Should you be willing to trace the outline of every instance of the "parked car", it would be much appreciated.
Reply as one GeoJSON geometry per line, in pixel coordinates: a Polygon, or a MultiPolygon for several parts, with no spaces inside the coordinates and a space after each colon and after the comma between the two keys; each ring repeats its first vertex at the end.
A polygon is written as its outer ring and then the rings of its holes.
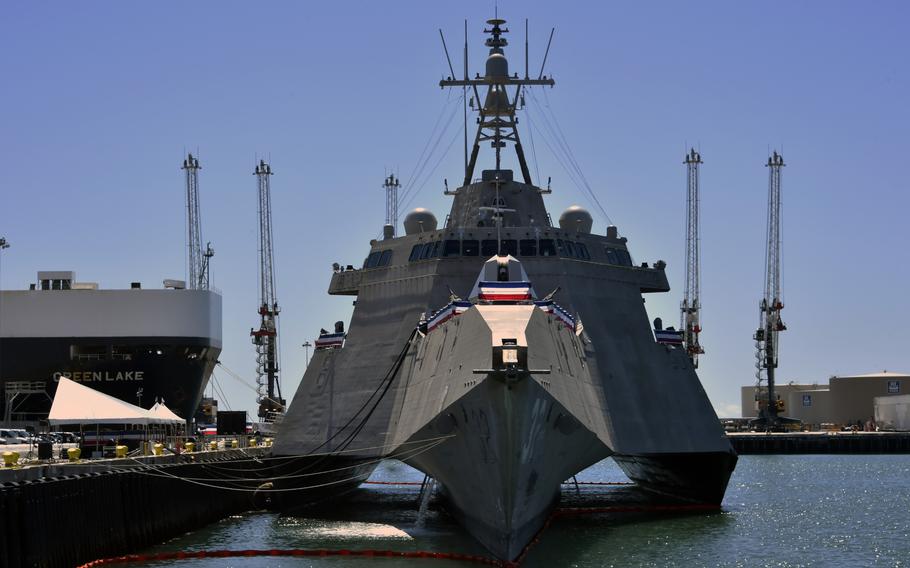
{"type": "Polygon", "coordinates": [[[58,432],[57,434],[60,439],[59,441],[66,443],[77,443],[79,440],[77,434],[72,432],[58,432]]]}
{"type": "Polygon", "coordinates": [[[9,445],[19,444],[24,443],[28,442],[21,440],[17,431],[10,429],[2,429],[0,432],[0,444],[9,445]]]}
{"type": "Polygon", "coordinates": [[[21,441],[20,443],[27,444],[31,444],[33,435],[24,429],[14,429],[13,432],[18,436],[21,441]]]}

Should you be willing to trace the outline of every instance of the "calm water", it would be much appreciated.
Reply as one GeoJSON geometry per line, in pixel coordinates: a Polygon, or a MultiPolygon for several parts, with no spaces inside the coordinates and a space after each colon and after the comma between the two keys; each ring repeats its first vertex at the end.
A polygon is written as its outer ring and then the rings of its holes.
{"type": "MultiPolygon", "coordinates": [[[[881,456],[741,456],[720,513],[672,515],[619,514],[595,518],[557,519],[523,565],[531,567],[569,566],[580,567],[621,566],[767,566],[772,567],[831,566],[910,566],[910,455],[881,456]]],[[[235,517],[153,548],[147,551],[239,549],[250,548],[358,548],[447,551],[486,554],[443,511],[432,507],[423,528],[415,529],[417,487],[369,486],[344,507],[336,506],[314,518],[281,517],[275,514],[255,513],[235,517]]],[[[453,561],[431,560],[330,558],[251,558],[151,563],[147,565],[207,568],[377,566],[382,567],[459,566],[453,561]]],[[[630,498],[630,489],[587,489],[578,497],[573,486],[563,493],[574,504],[619,502],[630,498]]],[[[387,462],[372,477],[377,480],[421,480],[423,475],[397,462],[387,462]]],[[[625,480],[620,470],[609,459],[581,473],[578,480],[601,481],[625,480]]]]}

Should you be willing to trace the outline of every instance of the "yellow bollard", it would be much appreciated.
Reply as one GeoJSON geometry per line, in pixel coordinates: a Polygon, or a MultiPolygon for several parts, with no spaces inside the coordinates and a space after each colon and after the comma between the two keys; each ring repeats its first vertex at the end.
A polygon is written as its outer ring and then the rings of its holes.
{"type": "Polygon", "coordinates": [[[67,453],[69,460],[74,462],[79,460],[81,456],[81,449],[77,447],[78,448],[71,448],[67,449],[67,453]]]}
{"type": "Polygon", "coordinates": [[[160,443],[155,443],[153,447],[153,449],[154,455],[159,456],[163,455],[163,453],[164,445],[160,443]]]}
{"type": "Polygon", "coordinates": [[[229,442],[231,442],[231,448],[239,448],[239,444],[238,440],[234,439],[233,439],[229,442]]]}
{"type": "Polygon", "coordinates": [[[125,458],[127,454],[128,450],[128,447],[124,445],[117,445],[115,448],[115,456],[118,458],[125,458]]]}
{"type": "Polygon", "coordinates": [[[7,452],[3,452],[3,457],[4,463],[6,467],[12,467],[16,465],[19,459],[20,455],[18,452],[5,451],[7,452]]]}
{"type": "Polygon", "coordinates": [[[194,452],[195,447],[195,443],[193,442],[186,442],[184,448],[185,446],[185,452],[190,453],[194,452]]]}
{"type": "Polygon", "coordinates": [[[211,451],[216,451],[218,448],[218,442],[214,440],[209,443],[209,447],[211,451]]]}
{"type": "Polygon", "coordinates": [[[266,448],[267,447],[271,447],[273,443],[273,439],[271,438],[267,438],[265,441],[266,448]]]}
{"type": "Polygon", "coordinates": [[[257,446],[257,442],[256,438],[252,437],[250,437],[248,441],[248,447],[255,447],[257,446]]]}

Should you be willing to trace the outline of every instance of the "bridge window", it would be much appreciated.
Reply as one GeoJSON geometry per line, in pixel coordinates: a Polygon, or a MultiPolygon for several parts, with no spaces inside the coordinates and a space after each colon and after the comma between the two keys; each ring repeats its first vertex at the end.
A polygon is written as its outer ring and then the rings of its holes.
{"type": "Polygon", "coordinates": [[[629,253],[625,250],[621,249],[617,249],[616,251],[619,261],[619,265],[631,267],[632,265],[632,261],[629,253]]]}
{"type": "Polygon", "coordinates": [[[554,241],[551,239],[540,239],[538,244],[539,246],[539,252],[540,256],[556,256],[557,252],[554,246],[554,241]]]}
{"type": "Polygon", "coordinates": [[[372,268],[376,267],[380,259],[381,252],[376,251],[371,253],[367,258],[364,263],[364,268],[372,268]]]}
{"type": "Polygon", "coordinates": [[[605,251],[608,263],[612,265],[618,265],[620,264],[616,249],[614,249],[609,247],[605,247],[605,251]]]}
{"type": "Polygon", "coordinates": [[[409,262],[415,261],[420,259],[420,255],[423,248],[423,244],[417,244],[413,246],[413,247],[411,252],[409,256],[409,262]]]}
{"type": "Polygon", "coordinates": [[[523,239],[519,241],[519,254],[522,256],[536,256],[537,250],[537,241],[533,239],[523,239]]]}
{"type": "Polygon", "coordinates": [[[460,252],[460,241],[456,240],[446,240],[444,243],[443,253],[443,257],[450,257],[459,256],[460,252]]]}
{"type": "Polygon", "coordinates": [[[386,266],[390,264],[392,257],[392,250],[386,250],[382,251],[378,265],[379,266],[386,266]]]}
{"type": "Polygon", "coordinates": [[[576,252],[579,258],[586,260],[590,260],[590,255],[586,245],[582,243],[575,243],[576,252]]]}
{"type": "Polygon", "coordinates": [[[501,240],[499,253],[504,256],[507,255],[518,256],[518,250],[517,241],[513,239],[507,239],[501,240]]]}
{"type": "Polygon", "coordinates": [[[424,245],[423,250],[420,257],[422,259],[429,259],[438,257],[440,251],[441,245],[441,241],[432,241],[424,245]]]}
{"type": "Polygon", "coordinates": [[[479,250],[479,244],[478,240],[462,240],[462,256],[478,256],[479,250]]]}
{"type": "Polygon", "coordinates": [[[486,239],[481,242],[481,256],[487,258],[496,255],[498,252],[498,244],[496,240],[490,239],[486,239]]]}

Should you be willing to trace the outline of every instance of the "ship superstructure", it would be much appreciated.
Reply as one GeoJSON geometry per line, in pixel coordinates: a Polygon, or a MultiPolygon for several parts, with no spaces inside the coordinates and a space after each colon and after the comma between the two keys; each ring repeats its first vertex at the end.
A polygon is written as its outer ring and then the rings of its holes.
{"type": "Polygon", "coordinates": [[[633,265],[627,240],[614,225],[595,235],[591,215],[577,206],[567,209],[554,227],[542,199],[546,191],[534,184],[521,148],[515,115],[523,87],[554,84],[553,79],[511,76],[505,55],[504,20],[489,20],[488,56],[483,77],[442,80],[442,87],[468,87],[480,102],[478,128],[462,186],[450,193],[454,201],[443,228],[427,210],[415,210],[404,219],[405,235],[374,241],[362,268],[333,272],[329,294],[357,296],[348,332],[314,353],[273,450],[294,465],[294,470],[337,471],[316,482],[295,476],[275,477],[279,489],[320,485],[318,491],[286,491],[274,497],[282,508],[353,488],[370,473],[378,457],[389,455],[404,460],[440,482],[452,508],[472,534],[500,558],[514,559],[538,530],[557,501],[562,480],[611,455],[634,481],[647,489],[699,502],[720,503],[736,459],[684,348],[655,342],[641,294],[670,291],[662,261],[633,265]],[[480,147],[486,141],[495,149],[495,167],[473,178],[480,147]],[[522,181],[502,166],[501,150],[511,143],[517,153],[522,181]]]}
{"type": "Polygon", "coordinates": [[[0,386],[6,419],[35,421],[46,417],[60,377],[66,377],[131,403],[149,407],[159,398],[181,416],[190,419],[199,404],[206,383],[221,351],[221,295],[211,290],[186,290],[183,281],[166,280],[162,289],[145,289],[137,282],[127,289],[100,289],[96,283],[78,283],[72,271],[38,272],[38,281],[27,290],[0,290],[0,386]]]}

